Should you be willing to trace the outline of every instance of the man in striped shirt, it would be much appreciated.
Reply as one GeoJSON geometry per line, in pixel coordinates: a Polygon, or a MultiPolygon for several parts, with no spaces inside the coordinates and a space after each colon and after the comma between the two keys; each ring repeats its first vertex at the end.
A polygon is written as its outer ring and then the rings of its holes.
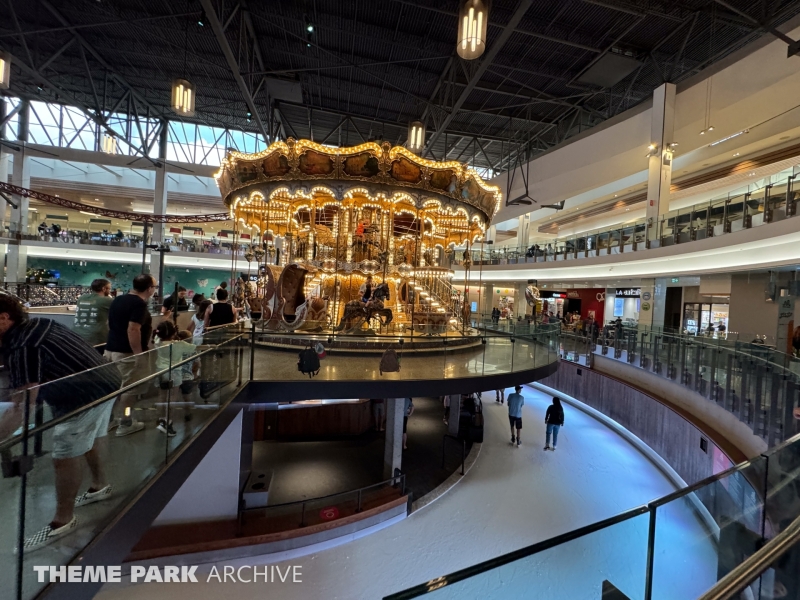
{"type": "Polygon", "coordinates": [[[52,418],[69,417],[52,428],[52,455],[55,473],[56,511],[51,522],[24,542],[24,551],[37,549],[75,530],[78,524],[73,508],[109,498],[111,490],[102,468],[103,447],[114,399],[73,414],[94,401],[114,393],[121,387],[121,377],[118,370],[101,356],[96,350],[68,328],[50,319],[29,319],[25,309],[15,297],[0,294],[0,340],[11,387],[16,392],[13,397],[13,407],[0,417],[0,440],[7,438],[21,424],[26,394],[32,408],[37,399],[47,403],[52,413],[52,418]],[[82,477],[82,457],[87,461],[92,477],[91,487],[85,493],[78,495],[82,477]]]}

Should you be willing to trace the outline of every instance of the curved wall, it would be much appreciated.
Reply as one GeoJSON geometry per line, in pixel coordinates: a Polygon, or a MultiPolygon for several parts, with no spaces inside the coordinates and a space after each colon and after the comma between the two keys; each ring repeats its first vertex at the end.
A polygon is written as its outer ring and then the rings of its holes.
{"type": "MultiPolygon", "coordinates": [[[[684,411],[658,396],[649,394],[607,373],[568,361],[561,361],[558,371],[538,382],[576,399],[606,415],[639,438],[661,456],[678,474],[689,485],[722,471],[745,459],[745,455],[718,431],[694,419],[684,411]]],[[[619,363],[619,368],[629,371],[640,371],[635,367],[619,363]]],[[[710,405],[708,401],[698,396],[701,401],[710,405]]],[[[597,364],[604,361],[597,356],[597,364]]],[[[693,399],[687,399],[686,404],[691,403],[693,399]]],[[[748,455],[758,454],[761,450],[748,455]]]]}

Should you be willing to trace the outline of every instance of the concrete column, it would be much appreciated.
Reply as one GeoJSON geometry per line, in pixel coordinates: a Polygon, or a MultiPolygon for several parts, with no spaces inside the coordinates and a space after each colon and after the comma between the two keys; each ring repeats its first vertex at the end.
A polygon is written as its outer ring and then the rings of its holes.
{"type": "MultiPolygon", "coordinates": [[[[155,171],[154,202],[153,210],[154,214],[166,214],[167,210],[168,179],[166,159],[167,149],[168,123],[165,120],[159,136],[159,166],[155,171]]],[[[151,243],[158,244],[164,241],[165,223],[154,223],[152,229],[152,234],[151,243]]],[[[152,252],[150,262],[150,273],[157,277],[160,269],[161,254],[157,252],[152,252]]]]}
{"type": "Polygon", "coordinates": [[[451,435],[457,436],[459,427],[459,423],[461,404],[461,394],[450,395],[450,403],[448,417],[448,433],[451,435]]]}
{"type": "Polygon", "coordinates": [[[486,237],[486,240],[494,242],[496,239],[496,226],[493,225],[489,227],[486,237]]]}
{"type": "Polygon", "coordinates": [[[517,246],[523,247],[527,247],[528,243],[528,215],[522,215],[518,218],[517,241],[517,246]]]}
{"type": "Polygon", "coordinates": [[[388,398],[386,401],[386,414],[387,418],[386,422],[385,441],[384,464],[384,479],[392,478],[396,469],[402,469],[402,444],[404,409],[404,398],[388,398]]]}
{"type": "Polygon", "coordinates": [[[639,325],[648,327],[663,328],[664,324],[666,299],[667,281],[665,278],[642,278],[641,283],[639,325]]]}
{"type": "MultiPolygon", "coordinates": [[[[30,188],[30,159],[26,153],[25,143],[28,139],[29,121],[29,101],[23,100],[23,107],[19,113],[19,123],[18,140],[22,142],[20,151],[14,154],[11,183],[21,187],[30,188]]],[[[18,240],[16,243],[9,244],[6,256],[6,282],[24,282],[27,268],[27,248],[20,245],[18,240]]],[[[29,198],[12,194],[12,202],[17,208],[12,208],[9,226],[12,233],[16,232],[23,233],[27,231],[28,221],[29,198]]]]}
{"type": "MultiPolygon", "coordinates": [[[[676,85],[668,83],[664,83],[653,92],[653,103],[651,123],[651,137],[650,142],[654,147],[651,151],[648,166],[648,198],[646,210],[646,217],[653,226],[657,223],[659,216],[669,211],[669,205],[673,152],[672,147],[673,137],[676,85]]],[[[656,227],[651,227],[648,235],[650,240],[656,237],[657,231],[656,227]]]]}
{"type": "Polygon", "coordinates": [[[240,483],[240,466],[242,447],[242,431],[243,415],[241,411],[214,444],[153,523],[157,525],[236,519],[238,514],[240,483]]]}

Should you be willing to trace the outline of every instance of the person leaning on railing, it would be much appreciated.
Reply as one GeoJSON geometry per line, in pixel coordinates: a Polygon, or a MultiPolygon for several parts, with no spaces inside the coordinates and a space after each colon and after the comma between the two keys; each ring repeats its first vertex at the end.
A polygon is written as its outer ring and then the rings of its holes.
{"type": "MultiPolygon", "coordinates": [[[[68,416],[79,409],[118,390],[122,382],[118,370],[111,368],[95,368],[109,364],[93,347],[63,325],[48,319],[30,319],[23,305],[12,296],[2,295],[0,299],[0,340],[11,387],[16,392],[31,391],[12,395],[13,406],[0,417],[0,440],[7,439],[16,428],[27,426],[23,421],[25,396],[32,408],[38,400],[47,403],[55,419],[68,416]]],[[[102,454],[113,403],[110,399],[101,405],[83,411],[55,425],[52,430],[52,456],[55,473],[56,508],[53,518],[46,526],[24,541],[23,551],[35,550],[77,529],[77,520],[74,514],[74,507],[110,498],[111,487],[104,475],[102,454]],[[91,474],[91,487],[83,494],[78,496],[82,478],[82,456],[86,461],[91,474]]]]}

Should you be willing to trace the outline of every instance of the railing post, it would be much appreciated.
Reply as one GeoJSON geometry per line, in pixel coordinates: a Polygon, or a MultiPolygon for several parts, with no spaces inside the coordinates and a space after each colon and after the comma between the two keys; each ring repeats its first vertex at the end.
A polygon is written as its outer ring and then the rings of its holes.
{"type": "MultiPolygon", "coordinates": [[[[250,367],[249,380],[253,382],[254,376],[254,369],[255,351],[256,329],[256,325],[253,321],[251,324],[251,333],[250,356],[250,367]]],[[[262,314],[262,320],[263,318],[263,312],[262,314]]]]}
{"type": "Polygon", "coordinates": [[[305,507],[306,503],[304,501],[301,506],[301,518],[300,527],[305,527],[305,507]]]}
{"type": "Polygon", "coordinates": [[[649,506],[650,516],[649,523],[645,581],[645,585],[644,600],[652,600],[653,583],[654,563],[655,540],[656,532],[656,521],[657,507],[649,506]]]}
{"type": "Polygon", "coordinates": [[[362,489],[358,489],[357,504],[357,508],[355,512],[360,513],[362,509],[362,489]]]}

